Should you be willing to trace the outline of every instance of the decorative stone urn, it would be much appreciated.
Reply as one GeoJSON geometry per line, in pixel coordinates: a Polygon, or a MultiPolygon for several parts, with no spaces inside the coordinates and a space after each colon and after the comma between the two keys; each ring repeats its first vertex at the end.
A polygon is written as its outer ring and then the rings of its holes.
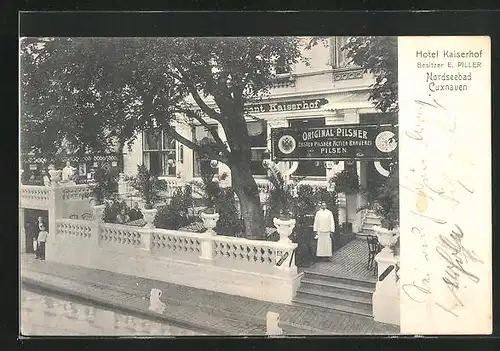
{"type": "Polygon", "coordinates": [[[284,219],[274,218],[273,222],[277,230],[280,237],[279,242],[284,243],[292,243],[292,242],[289,238],[290,234],[291,235],[296,223],[296,219],[284,219]]]}
{"type": "Polygon", "coordinates": [[[210,235],[216,235],[215,231],[213,230],[215,227],[219,218],[219,214],[217,213],[209,213],[201,212],[200,216],[203,222],[204,227],[207,229],[206,233],[210,235]]]}
{"type": "Polygon", "coordinates": [[[92,206],[94,220],[99,221],[103,221],[105,208],[107,206],[104,204],[99,204],[101,205],[96,205],[92,206]]]}
{"type": "Polygon", "coordinates": [[[145,208],[141,209],[141,213],[143,214],[143,218],[146,223],[147,224],[143,227],[146,228],[154,228],[154,220],[156,216],[157,210],[158,209],[143,209],[145,208]]]}
{"type": "Polygon", "coordinates": [[[61,170],[56,170],[56,169],[52,167],[48,172],[50,176],[51,182],[51,183],[53,186],[58,185],[61,180],[61,170]]]}
{"type": "Polygon", "coordinates": [[[391,230],[378,226],[374,226],[373,229],[377,235],[379,243],[383,246],[381,253],[386,254],[393,254],[393,248],[395,244],[396,244],[400,234],[398,229],[391,230]]]}

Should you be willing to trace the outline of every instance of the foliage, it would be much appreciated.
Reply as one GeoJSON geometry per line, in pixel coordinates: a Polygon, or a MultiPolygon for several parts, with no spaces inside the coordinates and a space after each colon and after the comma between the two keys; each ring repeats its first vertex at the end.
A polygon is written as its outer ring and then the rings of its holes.
{"type": "Polygon", "coordinates": [[[352,169],[344,169],[333,176],[329,181],[335,184],[334,192],[339,193],[343,193],[347,195],[357,194],[360,190],[358,173],[352,169]]]}
{"type": "Polygon", "coordinates": [[[161,206],[158,210],[154,220],[154,223],[157,228],[169,229],[176,230],[193,222],[193,218],[189,216],[189,210],[193,207],[192,198],[192,189],[190,185],[186,185],[185,187],[176,189],[176,190],[168,205],[161,206]]]}
{"type": "Polygon", "coordinates": [[[103,204],[105,199],[110,199],[115,195],[116,191],[116,185],[118,180],[118,176],[115,172],[111,170],[109,166],[101,164],[95,170],[94,174],[94,178],[90,186],[91,193],[97,205],[103,204]]]}
{"type": "Polygon", "coordinates": [[[318,204],[316,197],[315,198],[316,190],[310,185],[300,185],[297,189],[297,194],[296,201],[294,201],[294,218],[296,221],[296,227],[301,227],[311,225],[311,216],[314,216],[314,211],[318,204]]]}
{"type": "Polygon", "coordinates": [[[215,201],[215,208],[217,213],[219,213],[219,219],[217,222],[217,226],[216,231],[220,228],[230,228],[235,231],[242,231],[241,221],[240,220],[238,210],[236,205],[235,196],[234,192],[232,188],[220,188],[218,195],[215,201]]]}
{"type": "Polygon", "coordinates": [[[123,211],[125,209],[126,213],[128,213],[130,209],[129,208],[124,201],[113,200],[109,203],[106,203],[106,206],[104,212],[104,222],[109,223],[116,223],[117,221],[117,215],[123,211]]]}
{"type": "MultiPolygon", "coordinates": [[[[224,163],[243,174],[245,181],[235,186],[240,201],[255,207],[257,195],[255,181],[249,176],[251,157],[250,140],[246,126],[244,104],[261,98],[267,94],[276,77],[276,72],[290,67],[301,59],[301,43],[298,37],[243,37],[239,38],[219,37],[217,38],[23,38],[20,43],[21,63],[21,149],[23,153],[34,151],[45,154],[55,153],[65,141],[78,152],[108,150],[116,146],[131,145],[139,131],[155,127],[165,129],[170,136],[200,154],[224,163]],[[215,130],[209,130],[216,143],[211,147],[203,147],[185,138],[170,126],[172,121],[193,122],[207,126],[203,114],[220,123],[227,137],[227,146],[215,130]],[[204,102],[209,98],[217,105],[213,109],[204,102]],[[187,103],[189,96],[194,103],[187,103]]],[[[264,230],[262,212],[255,208],[245,220],[252,223],[250,236],[257,236],[264,230]]]]}
{"type": "Polygon", "coordinates": [[[137,175],[130,177],[126,177],[126,180],[130,186],[139,192],[139,195],[145,203],[144,208],[147,209],[151,209],[155,203],[161,199],[160,194],[161,191],[165,191],[167,188],[167,183],[164,181],[159,179],[150,173],[146,166],[142,165],[138,165],[137,170],[137,175]]]}
{"type": "Polygon", "coordinates": [[[297,185],[298,181],[287,183],[284,177],[277,167],[275,163],[270,163],[269,170],[268,169],[267,179],[269,183],[266,190],[268,194],[266,204],[267,211],[266,212],[266,222],[269,225],[273,225],[273,218],[284,217],[284,218],[292,216],[294,196],[294,187],[297,185]]]}
{"type": "Polygon", "coordinates": [[[374,211],[381,219],[381,226],[389,230],[392,230],[399,227],[399,172],[397,163],[395,163],[386,182],[379,187],[377,197],[374,204],[374,211]]]}
{"type": "Polygon", "coordinates": [[[375,81],[371,86],[369,99],[373,101],[375,108],[383,112],[396,112],[399,110],[398,101],[398,64],[397,59],[398,55],[397,42],[397,37],[373,36],[367,36],[363,37],[350,37],[347,43],[341,49],[346,51],[347,55],[355,65],[362,67],[368,72],[374,75],[375,81]]]}
{"type": "Polygon", "coordinates": [[[215,209],[216,202],[220,192],[220,188],[218,183],[213,179],[217,172],[218,171],[210,166],[210,160],[206,159],[200,159],[200,174],[202,181],[203,199],[205,200],[205,204],[208,209],[215,209]]]}
{"type": "Polygon", "coordinates": [[[208,210],[212,210],[219,214],[219,218],[216,230],[226,230],[229,228],[234,231],[240,231],[242,230],[237,207],[236,204],[234,190],[231,188],[221,188],[219,182],[213,180],[218,171],[210,166],[210,160],[201,160],[200,171],[202,182],[203,197],[208,210]]]}

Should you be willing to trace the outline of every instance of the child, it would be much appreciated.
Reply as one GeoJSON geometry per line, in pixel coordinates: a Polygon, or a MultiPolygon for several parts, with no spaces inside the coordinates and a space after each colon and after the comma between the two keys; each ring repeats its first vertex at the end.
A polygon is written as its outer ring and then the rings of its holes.
{"type": "Polygon", "coordinates": [[[40,229],[41,229],[38,236],[37,251],[37,258],[41,260],[45,260],[45,245],[47,238],[48,233],[45,229],[45,225],[41,225],[40,229]]]}

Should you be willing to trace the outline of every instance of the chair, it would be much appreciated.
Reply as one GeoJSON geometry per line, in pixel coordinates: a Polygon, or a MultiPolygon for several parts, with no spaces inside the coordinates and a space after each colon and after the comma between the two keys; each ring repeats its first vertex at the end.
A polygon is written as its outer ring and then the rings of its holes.
{"type": "Polygon", "coordinates": [[[374,259],[376,255],[379,251],[379,247],[378,238],[375,236],[370,235],[367,237],[368,249],[368,257],[367,268],[368,270],[373,269],[375,276],[377,266],[376,262],[374,259]]]}

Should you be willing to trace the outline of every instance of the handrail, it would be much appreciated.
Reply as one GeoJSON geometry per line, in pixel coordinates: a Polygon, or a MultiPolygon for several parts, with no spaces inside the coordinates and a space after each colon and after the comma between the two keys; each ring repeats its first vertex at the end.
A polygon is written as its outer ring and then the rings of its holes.
{"type": "Polygon", "coordinates": [[[379,280],[379,281],[383,281],[392,271],[393,269],[394,271],[395,267],[394,265],[389,265],[391,266],[387,267],[385,271],[380,275],[379,280]]]}

